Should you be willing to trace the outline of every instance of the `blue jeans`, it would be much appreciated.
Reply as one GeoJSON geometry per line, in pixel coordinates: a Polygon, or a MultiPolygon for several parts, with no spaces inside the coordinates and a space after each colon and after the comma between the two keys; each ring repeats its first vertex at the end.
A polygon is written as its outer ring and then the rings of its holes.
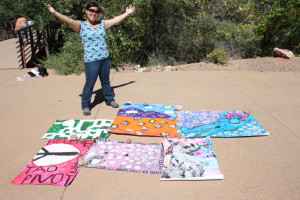
{"type": "Polygon", "coordinates": [[[85,63],[85,67],[86,81],[83,89],[82,96],[82,109],[86,108],[90,108],[91,99],[94,86],[96,82],[98,75],[101,83],[102,89],[102,90],[105,101],[107,104],[113,101],[114,101],[114,94],[111,87],[110,82],[109,75],[110,77],[110,60],[111,59],[107,58],[106,59],[85,63]]]}

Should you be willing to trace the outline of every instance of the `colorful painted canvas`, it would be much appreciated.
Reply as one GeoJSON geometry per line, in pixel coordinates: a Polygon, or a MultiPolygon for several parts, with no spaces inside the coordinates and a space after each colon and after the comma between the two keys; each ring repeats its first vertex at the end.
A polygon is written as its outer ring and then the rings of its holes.
{"type": "Polygon", "coordinates": [[[108,137],[110,133],[107,129],[111,126],[112,120],[102,119],[97,119],[95,120],[89,119],[87,120],[57,120],[50,128],[42,138],[51,139],[53,138],[58,139],[70,139],[71,135],[75,134],[77,135],[77,139],[87,139],[104,138],[104,139],[108,137]]]}
{"type": "Polygon", "coordinates": [[[129,134],[143,136],[164,136],[175,137],[177,130],[176,131],[175,105],[153,104],[133,104],[127,103],[122,105],[109,130],[114,133],[129,134]]]}
{"type": "Polygon", "coordinates": [[[82,167],[94,168],[109,169],[125,171],[145,173],[156,174],[161,173],[162,164],[163,158],[163,149],[162,144],[150,143],[149,144],[143,143],[131,143],[129,144],[125,142],[108,140],[102,139],[96,139],[92,145],[83,157],[87,164],[82,167]]]}
{"type": "Polygon", "coordinates": [[[51,185],[66,186],[70,185],[77,174],[80,168],[77,167],[78,158],[80,158],[92,144],[94,140],[79,140],[57,139],[49,139],[46,143],[26,166],[22,171],[11,183],[18,185],[29,184],[44,184],[51,185]]]}
{"type": "Polygon", "coordinates": [[[192,139],[165,138],[164,143],[164,164],[163,166],[161,180],[200,180],[221,179],[225,177],[221,174],[216,157],[212,148],[212,145],[210,137],[207,137],[202,139],[198,138],[192,139]]]}
{"type": "Polygon", "coordinates": [[[185,138],[196,137],[204,137],[208,136],[215,137],[234,137],[251,136],[255,136],[270,135],[265,130],[253,116],[252,114],[247,114],[243,111],[237,111],[226,110],[222,111],[180,111],[176,112],[177,118],[177,131],[183,135],[181,136],[185,138]]]}

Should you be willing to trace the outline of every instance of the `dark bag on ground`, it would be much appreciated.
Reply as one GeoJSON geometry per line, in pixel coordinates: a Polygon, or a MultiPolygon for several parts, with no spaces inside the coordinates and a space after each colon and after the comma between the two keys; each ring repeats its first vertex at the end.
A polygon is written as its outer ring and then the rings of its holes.
{"type": "Polygon", "coordinates": [[[45,77],[43,76],[48,76],[49,75],[46,68],[42,66],[38,66],[38,71],[40,75],[40,76],[45,77]]]}

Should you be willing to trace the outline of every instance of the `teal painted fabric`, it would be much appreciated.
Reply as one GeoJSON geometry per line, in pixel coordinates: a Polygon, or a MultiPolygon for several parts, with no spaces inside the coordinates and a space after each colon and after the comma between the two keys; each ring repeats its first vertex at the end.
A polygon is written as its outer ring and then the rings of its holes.
{"type": "Polygon", "coordinates": [[[202,137],[210,136],[213,137],[234,137],[253,136],[270,135],[259,123],[253,116],[252,114],[247,114],[243,111],[239,110],[210,111],[201,110],[203,111],[176,111],[177,119],[177,132],[181,133],[183,138],[202,137]]]}
{"type": "Polygon", "coordinates": [[[81,21],[80,35],[84,49],[84,57],[85,63],[91,62],[104,59],[109,57],[109,54],[106,42],[105,41],[105,36],[106,34],[104,26],[105,22],[103,20],[98,22],[96,22],[100,24],[95,28],[91,26],[86,22],[85,21],[81,21]]]}

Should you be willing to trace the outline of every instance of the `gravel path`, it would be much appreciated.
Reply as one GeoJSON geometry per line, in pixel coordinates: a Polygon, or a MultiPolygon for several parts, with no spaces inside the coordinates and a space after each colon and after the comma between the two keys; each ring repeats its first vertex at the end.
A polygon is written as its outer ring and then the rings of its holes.
{"type": "Polygon", "coordinates": [[[300,57],[295,57],[291,59],[287,59],[276,57],[264,57],[262,58],[243,59],[235,60],[230,60],[228,65],[219,65],[211,63],[206,63],[204,62],[187,64],[175,66],[159,66],[143,68],[140,68],[138,66],[128,66],[118,67],[116,71],[121,72],[130,72],[135,71],[139,68],[141,72],[155,71],[159,72],[174,71],[217,71],[221,70],[228,71],[259,71],[263,72],[267,71],[282,72],[300,72],[300,57]]]}

